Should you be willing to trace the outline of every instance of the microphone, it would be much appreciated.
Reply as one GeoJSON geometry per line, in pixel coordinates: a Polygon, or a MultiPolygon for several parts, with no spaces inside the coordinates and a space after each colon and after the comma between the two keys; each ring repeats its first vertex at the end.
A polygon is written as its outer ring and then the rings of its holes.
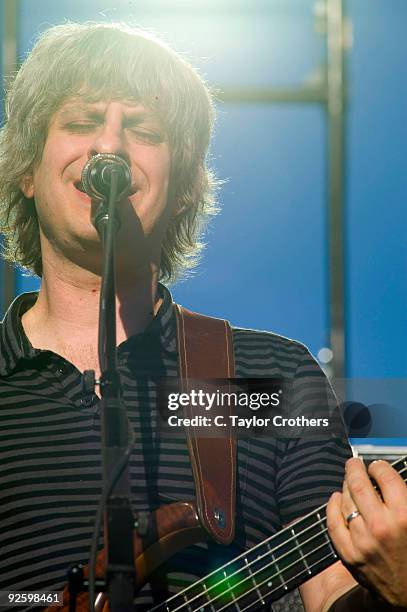
{"type": "Polygon", "coordinates": [[[82,172],[81,179],[84,191],[94,200],[101,200],[109,198],[111,180],[113,173],[117,173],[117,200],[126,195],[130,192],[132,181],[131,171],[129,166],[123,158],[117,155],[110,153],[101,153],[91,157],[85,165],[82,172]]]}

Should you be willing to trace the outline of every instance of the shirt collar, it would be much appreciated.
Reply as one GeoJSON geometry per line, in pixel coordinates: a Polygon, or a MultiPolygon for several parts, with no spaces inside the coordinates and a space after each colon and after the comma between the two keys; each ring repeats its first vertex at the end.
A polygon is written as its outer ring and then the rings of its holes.
{"type": "MultiPolygon", "coordinates": [[[[20,361],[24,359],[32,359],[40,354],[41,350],[33,348],[25,333],[21,320],[22,315],[34,304],[38,296],[38,292],[31,292],[18,295],[11,304],[4,317],[0,330],[0,375],[7,376],[15,369],[20,361]]],[[[163,300],[158,312],[154,318],[144,331],[129,338],[121,346],[127,345],[130,347],[135,343],[148,340],[150,336],[158,337],[161,348],[166,352],[177,354],[176,331],[176,322],[171,293],[164,285],[158,282],[158,296],[163,300]]]]}

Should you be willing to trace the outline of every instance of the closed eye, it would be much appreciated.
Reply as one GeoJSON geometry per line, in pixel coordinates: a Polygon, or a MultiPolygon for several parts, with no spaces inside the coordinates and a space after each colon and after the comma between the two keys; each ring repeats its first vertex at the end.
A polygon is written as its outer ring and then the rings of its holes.
{"type": "Polygon", "coordinates": [[[133,135],[138,139],[144,142],[148,142],[152,144],[158,144],[164,141],[164,135],[159,131],[155,131],[144,128],[138,126],[136,127],[131,127],[127,128],[131,133],[133,135]]]}
{"type": "Polygon", "coordinates": [[[87,133],[91,131],[98,125],[94,122],[88,121],[84,121],[82,122],[72,122],[65,124],[64,128],[69,131],[75,133],[87,133]]]}

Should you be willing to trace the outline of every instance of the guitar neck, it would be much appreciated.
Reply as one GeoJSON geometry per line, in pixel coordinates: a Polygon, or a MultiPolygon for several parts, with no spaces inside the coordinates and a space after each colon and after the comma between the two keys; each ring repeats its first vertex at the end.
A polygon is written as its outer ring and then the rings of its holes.
{"type": "MultiPolygon", "coordinates": [[[[277,600],[329,566],[339,558],[330,540],[327,532],[325,504],[244,553],[153,609],[151,612],[189,612],[254,611],[265,605],[277,600]]],[[[391,464],[407,482],[407,456],[391,464]]]]}

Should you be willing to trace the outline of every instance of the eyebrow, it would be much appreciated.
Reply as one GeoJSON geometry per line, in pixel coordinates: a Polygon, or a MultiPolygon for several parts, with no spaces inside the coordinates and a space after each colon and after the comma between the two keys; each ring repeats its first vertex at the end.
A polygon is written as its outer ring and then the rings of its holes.
{"type": "MultiPolygon", "coordinates": [[[[67,104],[58,111],[58,120],[64,121],[72,117],[73,114],[79,113],[91,118],[99,119],[105,115],[106,105],[102,108],[93,103],[88,103],[79,101],[81,102],[74,102],[67,104]]],[[[133,119],[140,123],[146,121],[157,121],[158,119],[154,113],[144,107],[133,106],[129,104],[126,110],[127,115],[127,119],[133,119]]]]}

